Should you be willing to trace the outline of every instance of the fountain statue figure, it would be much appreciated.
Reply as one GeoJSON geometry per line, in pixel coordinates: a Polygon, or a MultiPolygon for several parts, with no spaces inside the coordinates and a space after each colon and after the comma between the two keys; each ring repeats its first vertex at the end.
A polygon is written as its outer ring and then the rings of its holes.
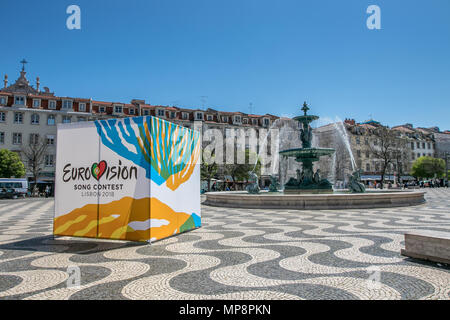
{"type": "Polygon", "coordinates": [[[249,183],[246,187],[247,192],[251,194],[257,194],[261,191],[260,190],[258,182],[258,177],[255,172],[251,171],[249,173],[249,177],[248,181],[249,183]]]}
{"type": "Polygon", "coordinates": [[[314,148],[311,146],[312,136],[312,130],[310,123],[315,120],[319,119],[319,117],[314,115],[308,115],[307,112],[310,109],[305,101],[301,109],[305,114],[292,119],[301,123],[300,135],[300,139],[302,143],[302,148],[298,148],[280,151],[281,156],[294,157],[296,161],[302,163],[302,170],[297,170],[297,178],[291,177],[285,185],[284,192],[287,193],[331,193],[333,192],[331,183],[326,179],[322,179],[320,176],[320,170],[314,172],[313,167],[313,163],[319,160],[320,156],[331,155],[336,151],[334,149],[328,148],[314,148]]]}
{"type": "Polygon", "coordinates": [[[355,171],[350,175],[349,176],[349,190],[353,193],[363,193],[365,192],[365,188],[364,184],[360,182],[361,178],[360,177],[361,171],[360,169],[355,171]]]}
{"type": "Polygon", "coordinates": [[[271,175],[270,177],[271,183],[269,186],[269,192],[278,192],[279,186],[280,186],[278,180],[275,176],[271,175]]]}

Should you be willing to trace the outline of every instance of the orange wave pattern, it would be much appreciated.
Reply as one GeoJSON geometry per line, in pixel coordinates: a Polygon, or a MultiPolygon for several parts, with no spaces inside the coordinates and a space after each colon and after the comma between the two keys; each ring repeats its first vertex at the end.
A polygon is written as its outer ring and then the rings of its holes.
{"type": "Polygon", "coordinates": [[[162,202],[155,198],[150,198],[134,199],[130,197],[124,197],[122,199],[105,204],[89,204],[54,219],[54,234],[62,236],[71,236],[138,241],[156,240],[164,238],[180,232],[180,228],[191,216],[183,212],[176,212],[162,202]],[[150,224],[155,225],[152,228],[150,224]],[[150,217],[152,222],[149,222],[150,217]]]}

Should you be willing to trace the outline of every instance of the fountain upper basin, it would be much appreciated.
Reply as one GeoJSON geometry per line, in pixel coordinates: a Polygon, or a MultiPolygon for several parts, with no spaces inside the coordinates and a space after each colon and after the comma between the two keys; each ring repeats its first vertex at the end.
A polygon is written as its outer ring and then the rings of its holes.
{"type": "Polygon", "coordinates": [[[303,210],[316,209],[320,210],[335,209],[381,208],[384,207],[394,207],[418,205],[425,202],[424,196],[425,192],[421,191],[403,190],[379,190],[362,193],[346,193],[320,194],[285,194],[278,192],[273,193],[264,191],[258,194],[250,194],[241,191],[213,192],[205,193],[206,199],[203,204],[207,205],[220,207],[239,208],[274,209],[294,209],[303,210]]]}
{"type": "Polygon", "coordinates": [[[281,151],[278,153],[284,156],[300,158],[305,159],[309,158],[313,159],[317,159],[322,156],[328,155],[332,155],[335,151],[334,149],[328,148],[293,148],[295,149],[290,149],[281,151]]]}

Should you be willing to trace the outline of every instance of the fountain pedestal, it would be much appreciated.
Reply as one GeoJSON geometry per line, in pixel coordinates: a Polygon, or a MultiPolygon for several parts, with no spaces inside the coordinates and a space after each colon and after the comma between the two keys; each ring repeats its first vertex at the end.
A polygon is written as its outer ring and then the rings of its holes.
{"type": "Polygon", "coordinates": [[[319,117],[314,115],[306,115],[309,108],[305,101],[302,108],[304,115],[293,118],[295,120],[301,123],[302,127],[300,137],[301,142],[302,140],[302,148],[298,148],[280,151],[280,154],[287,157],[294,157],[296,161],[302,163],[302,171],[297,170],[297,178],[291,177],[284,187],[284,193],[290,194],[313,193],[332,193],[333,191],[331,183],[326,179],[321,178],[319,169],[315,172],[313,172],[313,163],[319,160],[321,156],[332,155],[336,150],[329,148],[311,148],[312,134],[312,130],[310,123],[315,120],[319,119],[319,117]]]}

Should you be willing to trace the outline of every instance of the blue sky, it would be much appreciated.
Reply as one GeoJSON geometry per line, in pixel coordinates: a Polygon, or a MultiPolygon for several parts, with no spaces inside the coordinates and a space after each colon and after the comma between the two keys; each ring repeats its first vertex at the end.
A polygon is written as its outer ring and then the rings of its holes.
{"type": "Polygon", "coordinates": [[[249,102],[253,105],[253,113],[294,116],[305,99],[309,102],[313,113],[325,118],[348,117],[363,121],[371,117],[391,126],[408,122],[418,126],[438,126],[442,129],[450,129],[450,0],[413,1],[347,0],[342,1],[326,0],[307,1],[293,0],[127,0],[16,1],[2,0],[0,4],[2,39],[0,43],[0,77],[7,73],[11,82],[18,77],[21,59],[26,58],[30,62],[27,66],[28,77],[34,85],[36,76],[40,76],[42,86],[47,86],[58,95],[92,98],[99,100],[129,102],[132,98],[144,99],[152,104],[175,105],[182,107],[201,107],[203,98],[205,106],[220,110],[249,112],[249,102]],[[66,9],[71,3],[81,7],[81,30],[67,30],[66,25],[66,9]],[[367,8],[371,3],[381,7],[381,30],[370,30],[366,28],[367,8]]]}

